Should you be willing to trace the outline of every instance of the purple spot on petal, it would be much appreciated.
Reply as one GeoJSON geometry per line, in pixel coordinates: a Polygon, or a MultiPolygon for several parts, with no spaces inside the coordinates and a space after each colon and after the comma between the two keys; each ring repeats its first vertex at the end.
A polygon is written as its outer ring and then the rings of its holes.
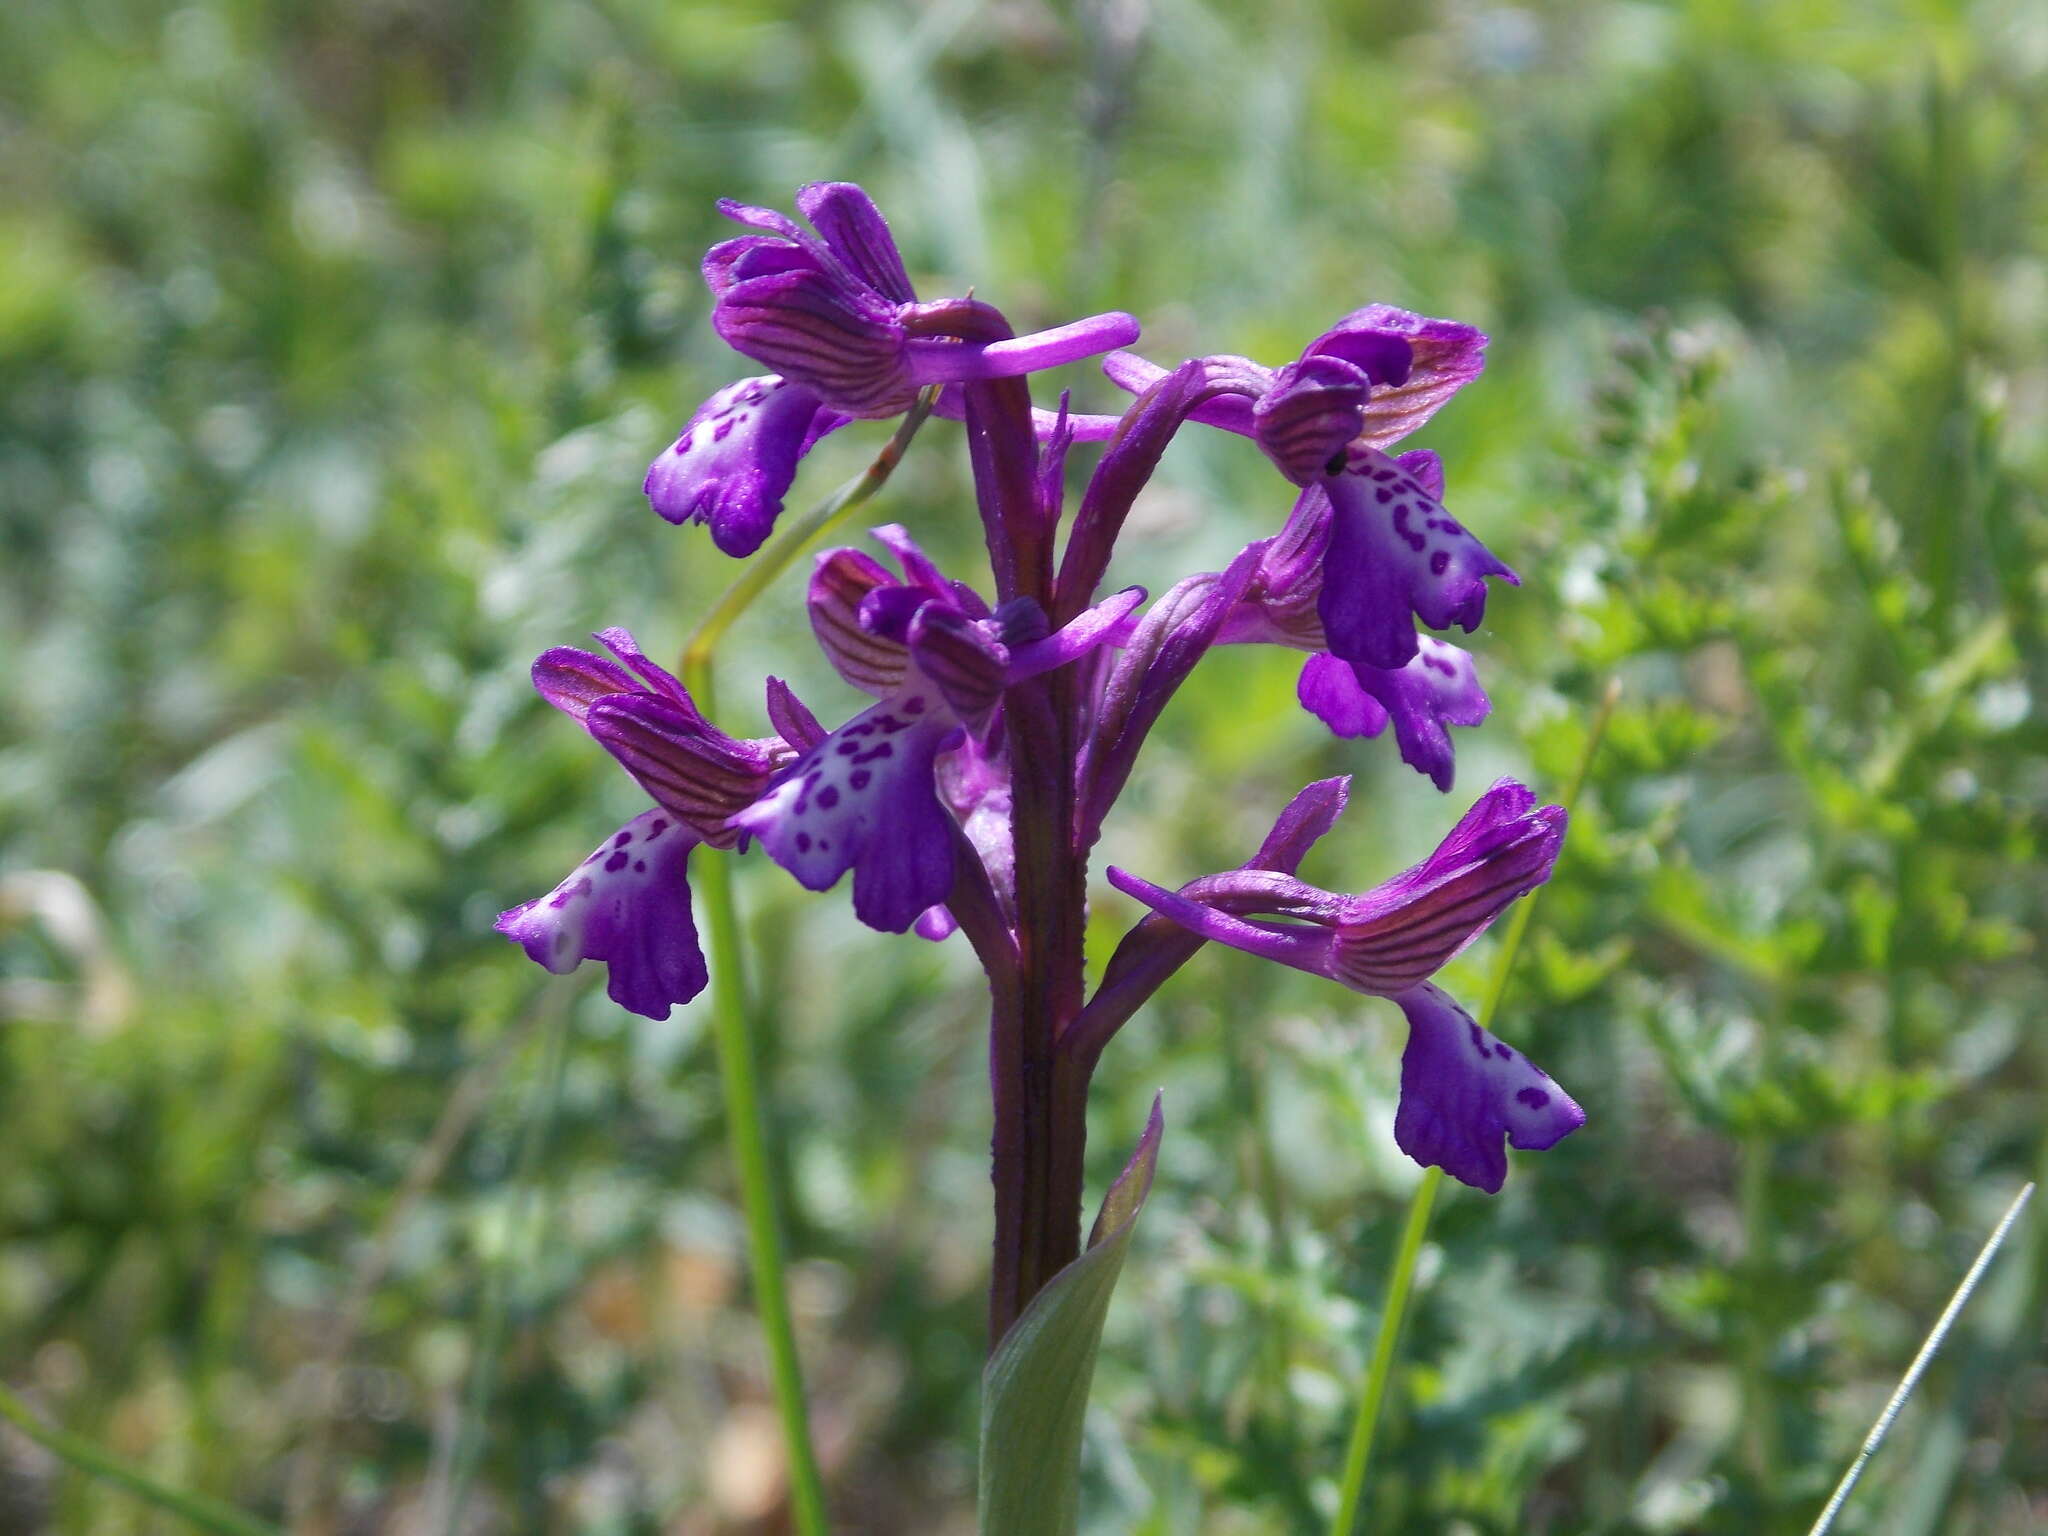
{"type": "Polygon", "coordinates": [[[1477,1023],[1468,1019],[1467,1021],[1471,1042],[1474,1048],[1482,1058],[1486,1057],[1489,1053],[1483,1033],[1477,1023]]]}
{"type": "Polygon", "coordinates": [[[872,775],[870,770],[861,767],[853,772],[850,779],[851,788],[856,791],[864,790],[871,780],[872,775]]]}
{"type": "Polygon", "coordinates": [[[1441,525],[1443,531],[1453,536],[1460,536],[1463,532],[1462,527],[1453,519],[1446,517],[1441,525]]]}
{"type": "Polygon", "coordinates": [[[1449,552],[1442,550],[1438,550],[1431,556],[1430,567],[1432,574],[1440,576],[1446,572],[1450,559],[1449,552]]]}
{"type": "Polygon", "coordinates": [[[607,872],[615,873],[624,868],[630,860],[630,856],[621,850],[613,853],[606,861],[605,868],[607,872]]]}
{"type": "Polygon", "coordinates": [[[647,841],[651,842],[665,832],[670,824],[666,818],[656,818],[650,825],[647,832],[647,841]]]}
{"type": "Polygon", "coordinates": [[[741,417],[727,416],[719,421],[713,433],[713,443],[723,442],[739,424],[741,417]]]}
{"type": "Polygon", "coordinates": [[[906,714],[914,716],[923,713],[926,708],[926,701],[920,696],[914,696],[906,701],[902,706],[906,714]]]}
{"type": "Polygon", "coordinates": [[[1517,1092],[1516,1100],[1532,1108],[1539,1110],[1547,1106],[1551,1096],[1540,1088],[1526,1087],[1517,1092]]]}
{"type": "Polygon", "coordinates": [[[839,802],[839,791],[836,786],[827,786],[818,792],[817,803],[821,809],[830,810],[839,802]]]}
{"type": "Polygon", "coordinates": [[[1391,501],[1393,497],[1393,490],[1382,486],[1376,493],[1376,500],[1383,505],[1391,501]]]}
{"type": "Polygon", "coordinates": [[[810,851],[813,841],[810,835],[804,832],[799,832],[795,839],[796,847],[800,853],[806,853],[810,851]]]}
{"type": "Polygon", "coordinates": [[[842,756],[849,756],[859,752],[859,743],[854,741],[842,741],[837,747],[837,753],[842,756]]]}
{"type": "Polygon", "coordinates": [[[623,848],[631,843],[633,833],[629,830],[622,830],[616,835],[612,847],[617,848],[623,848]]]}
{"type": "Polygon", "coordinates": [[[645,873],[647,868],[646,863],[644,859],[635,859],[633,866],[635,873],[645,873]]]}
{"type": "Polygon", "coordinates": [[[884,760],[890,758],[893,754],[893,744],[885,741],[863,753],[856,756],[852,761],[857,764],[877,760],[884,760]]]}

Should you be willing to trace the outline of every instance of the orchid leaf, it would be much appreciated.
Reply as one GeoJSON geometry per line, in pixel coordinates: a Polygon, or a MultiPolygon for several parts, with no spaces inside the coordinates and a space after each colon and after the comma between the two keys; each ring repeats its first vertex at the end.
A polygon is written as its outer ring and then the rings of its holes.
{"type": "Polygon", "coordinates": [[[980,1463],[980,1531],[983,1536],[1071,1536],[1078,1523],[1080,1452],[1086,1403],[1108,1306],[1140,1213],[1151,1188],[1163,1126],[1160,1103],[1156,1096],[1148,1123],[1127,1166],[1108,1191],[1084,1253],[1065,1268],[1033,1299],[1000,1343],[984,1370],[980,1463]]]}

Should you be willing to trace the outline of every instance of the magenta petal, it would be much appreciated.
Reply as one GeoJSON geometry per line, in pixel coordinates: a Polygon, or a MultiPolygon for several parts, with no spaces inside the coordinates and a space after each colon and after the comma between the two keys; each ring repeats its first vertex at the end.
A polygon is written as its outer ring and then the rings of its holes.
{"type": "Polygon", "coordinates": [[[1520,1150],[1545,1150],[1585,1123],[1585,1112],[1532,1062],[1492,1036],[1436,986],[1424,984],[1395,998],[1411,1023],[1409,1040],[1403,1056],[1400,1099],[1395,1126],[1396,1143],[1422,1167],[1441,1167],[1454,1178],[1491,1194],[1499,1191],[1507,1174],[1503,1140],[1520,1150]]]}
{"type": "Polygon", "coordinates": [[[698,838],[717,847],[730,847],[736,836],[727,825],[728,818],[751,803],[766,789],[774,764],[769,745],[730,739],[695,714],[668,700],[643,693],[612,695],[592,705],[585,723],[590,735],[612,754],[650,797],[690,827],[698,838]]]}
{"type": "MultiPolygon", "coordinates": [[[[1113,866],[1106,873],[1109,884],[1199,937],[1319,975],[1331,976],[1332,935],[1327,929],[1275,927],[1248,921],[1150,883],[1113,866]]],[[[1309,891],[1298,882],[1287,882],[1290,887],[1309,891]]],[[[1270,877],[1259,883],[1267,887],[1275,883],[1270,877]]]]}
{"type": "Polygon", "coordinates": [[[741,380],[716,394],[695,413],[678,440],[651,463],[642,487],[655,511],[672,523],[708,523],[717,548],[735,558],[752,554],[765,541],[781,511],[801,458],[819,438],[852,419],[822,406],[814,395],[785,379],[772,375],[741,380]]]}
{"type": "Polygon", "coordinates": [[[882,698],[898,689],[908,664],[908,653],[900,639],[888,639],[863,626],[860,617],[869,596],[897,586],[897,578],[871,556],[852,548],[839,548],[819,554],[809,585],[806,601],[814,634],[832,665],[850,685],[882,698]]]}
{"type": "Polygon", "coordinates": [[[811,222],[835,256],[878,293],[898,303],[914,303],[915,294],[889,227],[869,195],[855,183],[817,182],[800,187],[795,197],[798,210],[811,222]]]}
{"type": "Polygon", "coordinates": [[[686,873],[687,857],[697,841],[671,815],[659,809],[643,813],[615,834],[548,895],[501,913],[495,926],[550,972],[566,974],[587,958],[609,966],[608,995],[621,1006],[652,1019],[666,1019],[673,1004],[689,1002],[707,984],[708,972],[695,930],[686,873]]]}
{"type": "Polygon", "coordinates": [[[1376,390],[1365,408],[1364,443],[1382,449],[1415,432],[1463,387],[1483,371],[1487,336],[1476,328],[1454,321],[1428,318],[1389,306],[1374,305],[1355,312],[1345,323],[1363,330],[1399,335],[1411,350],[1411,363],[1406,379],[1397,384],[1376,390]]]}
{"type": "Polygon", "coordinates": [[[531,673],[534,688],[548,702],[582,723],[595,701],[612,694],[639,692],[641,685],[616,662],[575,647],[556,647],[544,652],[534,662],[531,673]]]}
{"type": "Polygon", "coordinates": [[[1253,406],[1254,436],[1260,447],[1291,481],[1305,486],[1329,472],[1334,460],[1341,466],[1343,452],[1360,430],[1364,405],[1372,387],[1365,371],[1338,357],[1310,355],[1278,371],[1273,385],[1253,406]]]}
{"type": "Polygon", "coordinates": [[[1445,472],[1440,455],[1426,448],[1404,452],[1394,456],[1394,462],[1417,481],[1428,495],[1440,502],[1444,499],[1446,492],[1445,472]]]}
{"type": "Polygon", "coordinates": [[[1418,653],[1411,614],[1432,628],[1476,629],[1484,616],[1487,578],[1519,579],[1393,460],[1373,449],[1356,449],[1346,472],[1323,481],[1334,508],[1318,606],[1329,650],[1342,658],[1387,670],[1403,667],[1418,653]]]}
{"type": "Polygon", "coordinates": [[[827,890],[850,868],[854,870],[854,910],[861,920],[883,931],[906,932],[926,908],[942,903],[951,892],[953,826],[936,796],[933,763],[938,751],[958,726],[932,690],[914,689],[870,707],[783,772],[763,796],[730,819],[732,829],[758,837],[765,851],[810,890],[827,890]]]}
{"type": "Polygon", "coordinates": [[[990,637],[980,624],[938,601],[927,600],[918,608],[907,629],[906,642],[917,671],[939,690],[952,714],[967,725],[977,738],[985,738],[1000,697],[1009,660],[1008,649],[990,637]]]}
{"type": "MultiPolygon", "coordinates": [[[[1349,670],[1359,692],[1384,709],[1382,718],[1391,717],[1403,761],[1429,777],[1439,790],[1448,792],[1454,780],[1455,754],[1447,727],[1479,725],[1486,718],[1491,705],[1477,679],[1472,657],[1460,647],[1419,635],[1417,656],[1404,667],[1391,672],[1357,664],[1335,663],[1349,670]]],[[[1339,736],[1349,734],[1331,725],[1339,736]]]]}
{"type": "Polygon", "coordinates": [[[1384,706],[1361,686],[1351,664],[1327,653],[1309,656],[1304,664],[1297,683],[1297,696],[1302,707],[1322,721],[1337,737],[1348,739],[1377,737],[1390,719],[1384,706]]]}
{"type": "Polygon", "coordinates": [[[775,731],[799,753],[807,751],[822,742],[827,733],[809,708],[805,705],[784,680],[770,675],[766,681],[766,712],[775,731]]]}
{"type": "Polygon", "coordinates": [[[1303,788],[1283,810],[1250,865],[1291,875],[1314,844],[1326,835],[1347,805],[1351,779],[1346,775],[1313,782],[1303,788]]]}
{"type": "Polygon", "coordinates": [[[1087,610],[1052,635],[1014,647],[1006,680],[1013,683],[1070,663],[1104,645],[1122,645],[1129,641],[1135,613],[1147,596],[1144,587],[1127,587],[1087,610]]]}

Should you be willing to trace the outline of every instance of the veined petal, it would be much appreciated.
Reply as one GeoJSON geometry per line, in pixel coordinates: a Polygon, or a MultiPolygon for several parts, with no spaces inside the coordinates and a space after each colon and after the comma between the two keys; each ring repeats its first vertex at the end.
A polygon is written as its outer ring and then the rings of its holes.
{"type": "Polygon", "coordinates": [[[567,973],[587,958],[609,966],[608,994],[619,1005],[649,1018],[665,1020],[674,1004],[687,1002],[705,987],[709,975],[695,930],[686,873],[687,858],[696,841],[666,810],[643,812],[605,842],[551,893],[502,913],[495,926],[550,972],[567,973]]]}
{"type": "Polygon", "coordinates": [[[878,697],[887,697],[899,688],[908,665],[908,651],[900,639],[884,638],[861,624],[862,607],[870,595],[899,584],[898,579],[876,560],[858,549],[838,548],[818,555],[806,598],[813,632],[835,670],[851,685],[878,697]]]}
{"type": "Polygon", "coordinates": [[[1278,371],[1273,386],[1253,406],[1254,436],[1260,447],[1291,481],[1306,486],[1329,472],[1333,461],[1341,464],[1345,448],[1359,433],[1372,383],[1365,370],[1338,356],[1310,355],[1278,371]]]}
{"type": "Polygon", "coordinates": [[[552,647],[537,658],[530,670],[534,687],[545,700],[581,723],[585,720],[591,705],[601,698],[618,693],[640,692],[641,685],[616,662],[576,647],[552,647]]]}
{"type": "Polygon", "coordinates": [[[1322,482],[1332,504],[1332,518],[1317,607],[1331,653],[1389,671],[1404,666],[1418,653],[1412,615],[1431,627],[1475,629],[1483,619],[1487,577],[1499,577],[1517,585],[1520,579],[1456,521],[1420,483],[1385,454],[1365,447],[1352,451],[1349,469],[1322,482]]]}
{"type": "Polygon", "coordinates": [[[1459,390],[1482,372],[1487,336],[1476,328],[1455,321],[1429,318],[1386,305],[1372,305],[1355,312],[1341,324],[1362,332],[1376,332],[1400,337],[1410,348],[1411,364],[1405,379],[1388,387],[1376,388],[1366,406],[1361,441],[1369,447],[1385,448],[1418,430],[1459,390]]]}
{"type": "Polygon", "coordinates": [[[695,413],[677,441],[651,463],[642,488],[656,512],[672,523],[706,523],[719,550],[736,558],[751,554],[765,541],[781,511],[800,460],[820,438],[853,418],[823,406],[814,394],[784,378],[770,375],[742,380],[717,393],[695,413]]]}
{"type": "Polygon", "coordinates": [[[857,184],[842,182],[815,182],[801,187],[796,194],[797,208],[813,225],[836,256],[875,291],[898,303],[915,302],[915,294],[889,227],[869,195],[857,184]]]}
{"type": "Polygon", "coordinates": [[[1441,1167],[1454,1178],[1489,1193],[1499,1192],[1507,1173],[1503,1140],[1520,1150],[1546,1150],[1585,1123],[1585,1112],[1536,1065],[1494,1037],[1436,986],[1423,984],[1396,997],[1411,1026],[1403,1060],[1395,1136],[1402,1150],[1420,1165],[1441,1167]]]}
{"type": "Polygon", "coordinates": [[[907,645],[916,670],[937,688],[951,712],[978,738],[984,738],[1000,698],[1010,657],[1008,649],[985,633],[981,625],[939,601],[927,600],[918,608],[907,629],[907,645]]]}
{"type": "Polygon", "coordinates": [[[819,401],[855,417],[884,418],[903,413],[915,400],[917,389],[906,358],[906,338],[893,306],[837,265],[795,260],[787,247],[775,252],[758,246],[742,255],[732,268],[730,285],[715,299],[712,326],[729,345],[811,392],[819,401]]]}
{"type": "Polygon", "coordinates": [[[835,732],[782,773],[762,798],[730,818],[732,829],[757,836],[766,852],[810,890],[827,890],[850,868],[854,869],[854,912],[866,923],[883,931],[905,932],[929,906],[942,904],[950,893],[953,871],[952,826],[934,788],[933,759],[958,725],[933,692],[918,689],[881,701],[835,732]]]}
{"type": "Polygon", "coordinates": [[[1566,812],[1555,806],[1503,814],[1504,807],[1529,792],[1507,780],[1474,806],[1430,859],[1350,900],[1337,922],[1330,974],[1356,990],[1389,997],[1427,979],[1488,927],[1508,905],[1549,878],[1566,831],[1566,812]]]}
{"type": "Polygon", "coordinates": [[[766,788],[782,752],[766,744],[733,740],[668,700],[642,693],[606,696],[591,707],[585,724],[591,736],[607,749],[654,800],[690,828],[697,838],[716,847],[732,847],[740,835],[727,825],[730,817],[756,800],[766,788]]]}

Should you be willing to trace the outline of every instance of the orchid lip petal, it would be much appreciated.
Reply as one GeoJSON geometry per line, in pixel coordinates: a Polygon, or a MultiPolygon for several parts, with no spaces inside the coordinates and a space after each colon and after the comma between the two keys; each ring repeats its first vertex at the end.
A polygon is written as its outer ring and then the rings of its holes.
{"type": "Polygon", "coordinates": [[[673,1005],[690,1001],[707,985],[708,972],[693,921],[686,865],[697,840],[666,811],[655,808],[633,819],[607,840],[550,893],[501,913],[494,926],[551,973],[566,974],[587,958],[604,962],[609,968],[608,994],[621,1006],[652,1019],[666,1019],[673,1005]]]}
{"type": "Polygon", "coordinates": [[[934,786],[934,759],[961,732],[931,686],[912,688],[868,708],[780,773],[761,797],[729,818],[730,829],[757,837],[765,851],[808,889],[825,890],[853,870],[855,916],[881,931],[906,932],[927,908],[943,903],[951,890],[954,830],[934,786]]]}
{"type": "Polygon", "coordinates": [[[1497,1193],[1506,1178],[1504,1143],[1519,1150],[1546,1150],[1585,1124],[1585,1111],[1533,1062],[1493,1036],[1436,986],[1423,984],[1394,998],[1408,1018],[1411,1033],[1403,1057],[1395,1136],[1403,1151],[1421,1165],[1441,1167],[1454,1178],[1489,1193],[1497,1193]]]}
{"type": "Polygon", "coordinates": [[[727,555],[740,559],[755,552],[773,530],[802,459],[820,439],[854,418],[824,406],[812,392],[776,374],[739,380],[710,397],[693,415],[673,445],[651,461],[642,488],[655,512],[671,523],[700,522],[709,526],[714,544],[727,555]]]}

